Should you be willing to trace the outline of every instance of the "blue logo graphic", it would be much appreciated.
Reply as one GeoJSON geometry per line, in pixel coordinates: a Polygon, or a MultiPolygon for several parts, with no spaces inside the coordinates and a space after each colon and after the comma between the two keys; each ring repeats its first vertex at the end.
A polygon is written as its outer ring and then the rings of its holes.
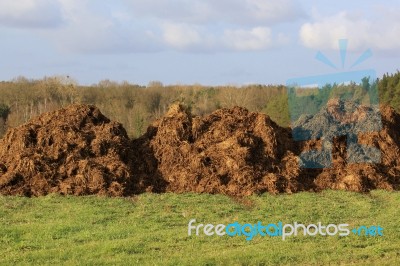
{"type": "Polygon", "coordinates": [[[351,231],[354,235],[363,236],[361,235],[368,236],[373,236],[371,237],[379,236],[383,236],[383,229],[382,227],[378,225],[379,226],[371,226],[369,227],[365,226],[361,226],[357,228],[352,229],[351,231]]]}
{"type": "MultiPolygon", "coordinates": [[[[358,134],[363,133],[380,131],[382,126],[379,105],[376,72],[372,69],[355,71],[347,71],[323,75],[302,77],[289,79],[286,83],[288,92],[289,109],[291,120],[292,132],[294,140],[298,141],[315,140],[320,139],[322,144],[320,149],[306,151],[300,154],[300,166],[304,168],[330,168],[332,163],[332,142],[335,137],[345,136],[347,145],[347,163],[379,163],[381,159],[380,149],[373,147],[358,144],[358,134]]],[[[342,70],[345,66],[348,41],[342,38],[339,43],[342,70]]],[[[333,64],[322,52],[316,53],[316,59],[333,68],[338,69],[337,65],[333,64]]],[[[350,69],[372,56],[372,52],[368,49],[351,65],[350,69]]]]}

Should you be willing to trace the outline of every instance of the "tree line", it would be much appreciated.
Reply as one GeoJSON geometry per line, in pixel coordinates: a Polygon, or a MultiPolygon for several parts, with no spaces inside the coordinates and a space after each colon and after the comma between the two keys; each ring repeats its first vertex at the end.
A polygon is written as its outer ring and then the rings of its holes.
{"type": "MultiPolygon", "coordinates": [[[[59,76],[54,76],[36,80],[19,77],[13,80],[0,82],[0,135],[3,135],[7,128],[17,126],[42,113],[55,110],[70,104],[95,104],[106,116],[123,124],[130,137],[137,137],[143,134],[150,123],[163,115],[171,104],[178,102],[185,104],[194,115],[204,115],[220,108],[237,106],[242,106],[252,111],[266,113],[275,121],[282,126],[290,126],[289,105],[291,94],[284,85],[206,86],[198,84],[190,85],[165,85],[157,81],[150,82],[147,86],[143,86],[126,82],[116,82],[108,80],[104,80],[89,86],[80,85],[69,77],[59,76]]],[[[361,84],[335,85],[331,87],[325,87],[312,97],[321,97],[320,101],[312,101],[316,103],[323,103],[328,98],[342,90],[350,90],[353,96],[358,95],[363,99],[368,86],[377,86],[381,102],[389,104],[400,112],[400,71],[393,74],[385,74],[381,79],[361,84]]],[[[310,97],[298,100],[294,103],[311,108],[319,108],[303,101],[309,101],[310,97]]],[[[291,109],[296,108],[291,101],[291,109]]]]}
{"type": "Polygon", "coordinates": [[[243,106],[252,111],[262,112],[274,97],[285,94],[286,90],[284,86],[263,85],[251,85],[242,87],[230,86],[203,86],[199,84],[189,85],[171,85],[165,86],[161,82],[153,81],[146,86],[142,86],[125,82],[120,83],[108,80],[104,80],[90,86],[79,85],[72,78],[57,76],[55,77],[48,77],[38,80],[31,80],[21,77],[5,82],[0,82],[0,134],[3,134],[8,127],[15,127],[42,113],[55,110],[70,104],[94,104],[110,119],[121,122],[131,137],[137,137],[143,134],[151,122],[164,115],[170,105],[177,102],[183,103],[196,115],[203,115],[224,107],[243,106]]]}

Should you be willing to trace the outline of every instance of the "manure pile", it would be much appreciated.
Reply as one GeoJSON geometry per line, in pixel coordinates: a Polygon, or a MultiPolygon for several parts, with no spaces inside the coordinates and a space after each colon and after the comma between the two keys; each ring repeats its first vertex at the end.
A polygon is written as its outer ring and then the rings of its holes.
{"type": "Polygon", "coordinates": [[[0,190],[1,194],[36,196],[55,193],[80,195],[97,194],[115,196],[128,195],[131,179],[131,169],[128,162],[129,158],[129,147],[130,141],[125,130],[120,123],[112,122],[107,118],[95,106],[73,105],[70,107],[42,115],[21,126],[9,130],[0,142],[0,190]]]}
{"type": "MultiPolygon", "coordinates": [[[[149,126],[146,133],[138,139],[130,140],[121,124],[108,119],[93,105],[72,105],[66,108],[42,115],[21,126],[9,130],[0,142],[0,194],[38,196],[50,193],[85,195],[95,194],[113,196],[126,196],[146,192],[177,192],[220,193],[235,196],[240,196],[266,192],[275,193],[289,193],[301,191],[318,191],[324,189],[343,189],[363,192],[377,188],[391,190],[400,190],[400,115],[388,106],[381,106],[382,128],[377,132],[360,133],[358,137],[359,143],[381,149],[381,162],[352,164],[346,162],[346,137],[334,137],[332,144],[332,168],[316,169],[300,168],[299,155],[304,151],[321,147],[321,140],[293,141],[291,129],[280,127],[266,115],[250,112],[243,108],[220,109],[204,117],[192,116],[186,108],[180,105],[173,105],[165,116],[149,126]]],[[[326,109],[303,121],[303,128],[340,116],[335,110],[335,103],[330,102],[326,109]]],[[[345,119],[352,121],[359,119],[368,120],[368,112],[361,108],[345,119]]]]}

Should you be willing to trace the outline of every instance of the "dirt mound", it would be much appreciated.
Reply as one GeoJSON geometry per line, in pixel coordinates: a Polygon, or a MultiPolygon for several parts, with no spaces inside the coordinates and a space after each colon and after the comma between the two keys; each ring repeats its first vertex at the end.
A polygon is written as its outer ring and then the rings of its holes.
{"type": "Polygon", "coordinates": [[[391,108],[382,106],[380,110],[345,102],[333,100],[316,115],[308,117],[297,123],[295,130],[305,130],[308,134],[309,141],[298,142],[293,140],[291,129],[282,128],[273,122],[267,115],[248,112],[245,108],[220,109],[205,117],[194,117],[181,105],[174,105],[163,118],[151,125],[145,135],[134,142],[135,149],[146,155],[146,162],[137,162],[147,171],[140,177],[142,190],[181,192],[189,191],[241,195],[266,192],[294,192],[307,190],[342,189],[362,192],[378,188],[391,190],[400,188],[400,131],[400,116],[391,108]],[[332,140],[328,148],[332,158],[329,168],[317,169],[309,169],[300,167],[299,157],[304,151],[322,148],[321,136],[332,140]],[[380,152],[379,163],[353,163],[348,160],[348,133],[356,132],[355,143],[377,148],[380,152]]]}
{"type": "MultiPolygon", "coordinates": [[[[325,189],[329,188],[336,189],[343,189],[355,191],[368,191],[372,189],[400,190],[400,116],[390,107],[381,105],[379,112],[381,118],[381,122],[371,119],[365,123],[381,123],[381,130],[372,132],[358,132],[358,143],[368,147],[376,148],[379,152],[379,163],[348,163],[348,142],[346,137],[338,137],[334,139],[332,147],[333,151],[333,160],[332,167],[323,169],[321,173],[315,178],[316,189],[325,189]]],[[[321,145],[320,141],[310,141],[305,145],[309,147],[318,143],[321,145]]],[[[366,117],[370,117],[367,112],[366,117]]]]}
{"type": "Polygon", "coordinates": [[[379,108],[372,106],[370,107],[358,104],[351,101],[344,101],[337,99],[331,99],[324,108],[314,115],[302,115],[293,125],[293,130],[294,138],[299,140],[314,139],[318,139],[322,137],[326,139],[331,139],[337,136],[342,136],[352,134],[357,134],[361,132],[375,132],[381,130],[381,116],[379,108]]]}
{"type": "MultiPolygon", "coordinates": [[[[43,115],[22,126],[9,130],[0,143],[0,193],[34,196],[50,193],[73,194],[78,195],[95,194],[115,196],[124,196],[146,192],[192,192],[219,193],[236,196],[267,192],[274,193],[329,189],[341,189],[357,191],[366,191],[377,188],[392,190],[400,190],[400,115],[390,108],[383,106],[378,110],[339,101],[330,101],[325,108],[313,116],[302,116],[296,124],[294,130],[280,127],[266,115],[250,112],[243,108],[220,109],[205,117],[194,117],[183,105],[173,105],[164,117],[154,122],[143,136],[131,141],[120,123],[109,121],[95,106],[76,105],[43,115]],[[353,163],[348,160],[348,152],[353,146],[348,147],[350,132],[356,132],[355,143],[380,150],[379,163],[366,162],[353,163]],[[301,167],[304,152],[322,149],[331,153],[331,168],[309,169],[301,167]],[[305,141],[296,141],[296,134],[303,134],[305,141]],[[331,138],[328,145],[324,138],[331,138]]],[[[370,150],[357,150],[363,156],[370,150]]]]}
{"type": "MultiPolygon", "coordinates": [[[[333,99],[328,102],[326,107],[313,116],[302,117],[294,125],[293,131],[299,139],[309,137],[310,141],[304,142],[301,151],[317,150],[321,152],[332,154],[332,158],[322,155],[319,159],[325,160],[322,164],[330,165],[315,175],[315,185],[317,190],[328,189],[343,189],[357,191],[367,191],[378,188],[391,190],[400,188],[400,159],[399,155],[400,139],[400,116],[392,108],[383,105],[378,108],[373,106],[369,107],[350,102],[345,102],[337,99],[333,99]]],[[[317,159],[316,153],[311,153],[310,158],[317,159]]]]}
{"type": "Polygon", "coordinates": [[[0,142],[0,194],[33,195],[37,196],[55,192],[63,194],[73,194],[77,195],[96,194],[119,196],[130,194],[127,188],[130,188],[131,172],[128,161],[129,151],[129,139],[122,125],[111,121],[103,115],[95,106],[79,105],[72,105],[67,108],[45,114],[21,126],[9,130],[0,142]]]}
{"type": "MultiPolygon", "coordinates": [[[[150,173],[151,176],[163,176],[165,191],[182,192],[189,191],[213,193],[220,193],[232,195],[248,195],[253,193],[272,192],[293,192],[311,187],[305,179],[300,182],[298,162],[294,153],[289,131],[280,127],[266,115],[248,112],[245,108],[220,109],[205,117],[193,117],[182,105],[174,105],[163,118],[152,125],[144,136],[133,143],[136,149],[142,151],[146,149],[153,158],[149,160],[146,169],[158,170],[155,174],[150,173]]],[[[159,190],[160,182],[156,182],[155,191],[159,190]]],[[[147,165],[143,161],[140,165],[147,165]]]]}

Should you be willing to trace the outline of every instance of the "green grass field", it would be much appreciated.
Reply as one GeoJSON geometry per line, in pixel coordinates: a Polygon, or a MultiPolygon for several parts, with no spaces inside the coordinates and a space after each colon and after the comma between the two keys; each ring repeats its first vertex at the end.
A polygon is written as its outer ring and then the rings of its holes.
{"type": "Polygon", "coordinates": [[[220,195],[192,194],[144,194],[133,198],[65,197],[53,195],[37,198],[9,197],[0,197],[0,265],[55,265],[60,264],[77,265],[226,265],[317,264],[400,265],[400,192],[375,191],[365,194],[337,191],[326,191],[321,193],[301,193],[290,195],[266,195],[248,197],[239,200],[220,195]],[[198,223],[227,224],[235,221],[254,223],[258,221],[292,223],[296,221],[306,224],[321,222],[325,224],[334,223],[348,223],[352,226],[369,225],[381,225],[384,229],[384,237],[356,236],[352,234],[346,237],[301,236],[291,237],[284,241],[279,237],[263,237],[257,236],[251,241],[246,241],[245,237],[213,236],[188,236],[188,221],[194,217],[198,223]]]}

